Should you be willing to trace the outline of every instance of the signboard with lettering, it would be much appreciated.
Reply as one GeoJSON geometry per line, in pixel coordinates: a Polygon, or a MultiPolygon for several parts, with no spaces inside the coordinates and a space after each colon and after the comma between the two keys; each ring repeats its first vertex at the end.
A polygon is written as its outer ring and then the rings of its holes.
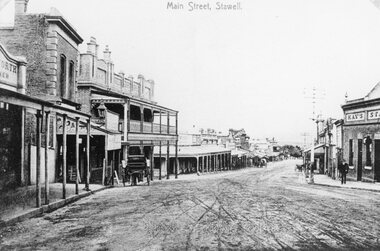
{"type": "Polygon", "coordinates": [[[368,111],[367,114],[367,119],[369,120],[380,119],[380,110],[374,110],[372,111],[368,111]]]}
{"type": "MultiPolygon", "coordinates": [[[[73,120],[66,119],[66,133],[69,135],[75,135],[76,133],[76,122],[73,120]]],[[[57,120],[57,133],[58,135],[62,135],[63,133],[63,119],[60,117],[58,117],[57,120]]],[[[87,135],[87,125],[82,123],[80,123],[79,126],[79,135],[87,135]]],[[[90,134],[93,135],[105,135],[105,133],[92,127],[91,128],[90,134]]]]}
{"type": "Polygon", "coordinates": [[[18,72],[18,68],[17,64],[11,61],[6,57],[5,53],[1,48],[0,50],[0,82],[17,88],[18,72]]]}
{"type": "Polygon", "coordinates": [[[365,119],[365,113],[363,112],[360,112],[356,113],[346,114],[346,121],[360,121],[365,119]]]}

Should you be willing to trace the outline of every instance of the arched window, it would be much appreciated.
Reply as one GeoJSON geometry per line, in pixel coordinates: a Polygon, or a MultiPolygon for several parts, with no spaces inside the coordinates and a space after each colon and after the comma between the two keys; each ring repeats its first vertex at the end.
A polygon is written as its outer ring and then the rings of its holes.
{"type": "Polygon", "coordinates": [[[66,95],[66,57],[63,55],[61,55],[60,58],[60,68],[59,81],[60,95],[61,97],[65,97],[66,95]]]}

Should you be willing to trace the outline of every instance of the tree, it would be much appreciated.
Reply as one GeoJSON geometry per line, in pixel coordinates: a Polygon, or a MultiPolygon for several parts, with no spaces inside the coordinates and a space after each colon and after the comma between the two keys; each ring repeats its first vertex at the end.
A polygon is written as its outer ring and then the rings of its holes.
{"type": "Polygon", "coordinates": [[[302,155],[302,151],[300,147],[299,146],[287,145],[283,145],[285,146],[281,146],[280,151],[281,152],[285,155],[289,155],[293,157],[301,157],[302,155]]]}

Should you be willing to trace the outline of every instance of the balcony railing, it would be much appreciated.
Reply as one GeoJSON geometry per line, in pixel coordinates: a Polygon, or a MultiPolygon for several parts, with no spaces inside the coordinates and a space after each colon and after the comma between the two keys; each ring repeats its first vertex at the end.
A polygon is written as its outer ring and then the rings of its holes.
{"type": "Polygon", "coordinates": [[[140,121],[132,121],[131,119],[130,123],[130,127],[129,131],[132,132],[141,132],[140,121]]]}
{"type": "MultiPolygon", "coordinates": [[[[167,127],[167,125],[161,125],[161,132],[160,129],[160,125],[155,123],[145,122],[143,122],[143,131],[141,131],[141,122],[139,121],[134,120],[130,120],[130,128],[129,132],[141,133],[145,133],[164,134],[168,134],[167,127]],[[153,132],[152,129],[152,124],[153,126],[153,132]]],[[[169,134],[175,135],[176,133],[176,127],[174,126],[169,126],[169,134]]]]}

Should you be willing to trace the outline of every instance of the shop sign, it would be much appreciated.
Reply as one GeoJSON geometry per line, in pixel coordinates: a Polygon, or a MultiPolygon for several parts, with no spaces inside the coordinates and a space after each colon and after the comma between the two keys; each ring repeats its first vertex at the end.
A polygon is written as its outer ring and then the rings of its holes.
{"type": "Polygon", "coordinates": [[[364,120],[365,114],[364,112],[357,112],[359,113],[346,114],[346,121],[359,121],[364,120]]]}
{"type": "Polygon", "coordinates": [[[7,59],[5,55],[3,50],[0,49],[0,82],[1,82],[17,87],[17,76],[18,68],[16,64],[7,59]]]}
{"type": "Polygon", "coordinates": [[[376,110],[372,111],[368,111],[367,116],[368,120],[380,119],[380,110],[376,110]]]}
{"type": "Polygon", "coordinates": [[[108,134],[107,141],[107,150],[116,150],[121,149],[121,134],[108,134]]]}

